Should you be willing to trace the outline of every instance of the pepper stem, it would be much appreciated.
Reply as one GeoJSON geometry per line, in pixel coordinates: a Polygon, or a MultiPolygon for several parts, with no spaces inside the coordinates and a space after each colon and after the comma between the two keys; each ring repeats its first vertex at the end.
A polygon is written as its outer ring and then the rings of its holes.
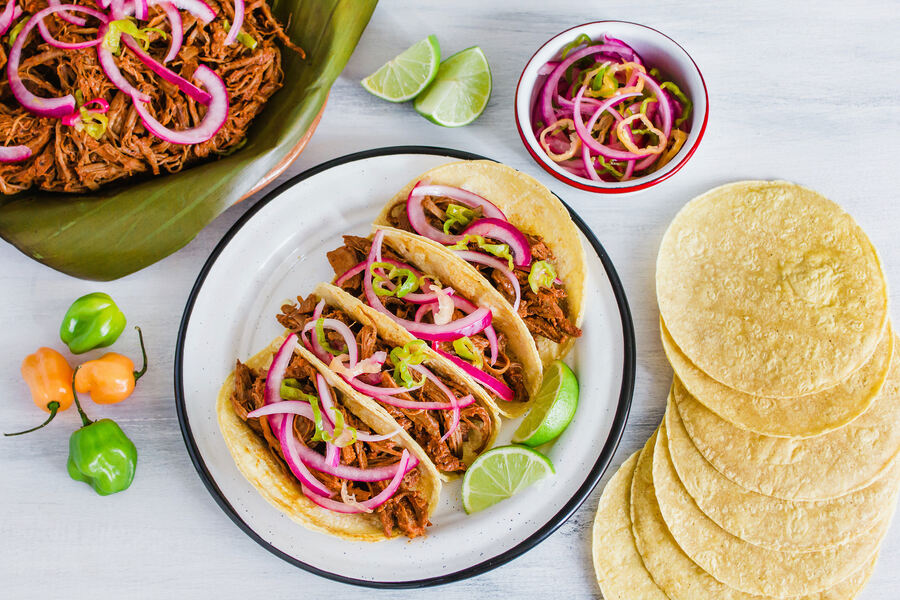
{"type": "Polygon", "coordinates": [[[26,434],[42,428],[51,422],[56,415],[60,406],[60,402],[54,401],[47,404],[47,408],[49,409],[50,413],[49,417],[41,424],[37,426],[24,431],[13,433],[4,433],[3,436],[16,436],[26,434]]]}
{"type": "Polygon", "coordinates": [[[87,416],[81,407],[80,403],[75,387],[75,379],[80,368],[80,366],[75,369],[73,373],[72,384],[72,391],[77,410],[81,418],[83,423],[83,428],[93,423],[87,416]]]}
{"type": "Polygon", "coordinates": [[[147,363],[147,354],[145,348],[142,332],[139,326],[135,326],[135,328],[138,332],[143,361],[142,368],[138,371],[134,371],[134,381],[136,382],[146,373],[148,364],[147,363]]]}

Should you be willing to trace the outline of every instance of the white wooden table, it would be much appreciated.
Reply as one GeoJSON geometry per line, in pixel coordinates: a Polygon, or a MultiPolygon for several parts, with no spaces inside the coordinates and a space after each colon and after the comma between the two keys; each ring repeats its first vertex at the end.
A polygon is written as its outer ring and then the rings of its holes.
{"type": "MultiPolygon", "coordinates": [[[[654,277],[655,256],[664,227],[687,200],[709,188],[739,178],[784,178],[810,186],[839,202],[859,220],[880,251],[890,280],[900,286],[900,254],[897,167],[900,148],[900,6],[895,0],[865,2],[758,0],[751,2],[552,2],[533,0],[432,2],[383,0],[334,91],[317,133],[288,176],[349,152],[390,145],[421,144],[460,148],[493,157],[538,177],[570,203],[591,225],[615,262],[629,297],[637,340],[637,382],[629,423],[608,475],[644,442],[662,417],[671,374],[658,341],[654,277]],[[693,160],[670,181],[637,195],[606,197],[573,190],[544,175],[524,150],[515,129],[512,105],[517,76],[535,49],[553,34],[578,23],[603,19],[631,20],[660,29],[682,44],[701,67],[709,88],[711,112],[706,136],[693,160]],[[368,95],[357,82],[403,48],[432,32],[438,35],[445,55],[478,43],[491,61],[494,94],[484,116],[468,127],[449,131],[426,122],[407,105],[386,104],[368,95]]],[[[174,410],[172,372],[176,333],[187,295],[203,262],[222,235],[256,199],[250,199],[226,212],[182,251],[137,274],[106,285],[75,280],[41,266],[0,243],[0,297],[3,353],[0,362],[0,430],[9,431],[32,425],[41,418],[19,376],[19,360],[40,345],[58,346],[58,323],[72,298],[97,289],[112,293],[134,324],[142,324],[150,350],[151,369],[130,401],[90,412],[117,418],[141,452],[137,477],[128,493],[102,498],[66,475],[67,438],[78,420],[75,411],[64,412],[53,427],[34,435],[0,441],[0,598],[83,598],[114,593],[121,597],[284,597],[549,598],[586,598],[599,596],[590,561],[590,526],[602,484],[574,517],[545,542],[512,563],[474,579],[440,588],[407,593],[366,591],[322,580],[276,559],[243,534],[216,505],[197,476],[185,449],[174,410]]],[[[895,600],[900,592],[900,530],[896,524],[884,546],[876,573],[861,599],[895,600]]],[[[130,330],[116,349],[138,352],[130,330]]]]}

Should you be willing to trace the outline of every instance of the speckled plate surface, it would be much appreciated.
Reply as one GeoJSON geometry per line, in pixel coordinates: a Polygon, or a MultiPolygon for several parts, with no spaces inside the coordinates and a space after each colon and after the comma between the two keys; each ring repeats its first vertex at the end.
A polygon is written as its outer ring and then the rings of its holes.
{"type": "MultiPolygon", "coordinates": [[[[580,380],[580,403],[574,422],[547,452],[556,467],[556,474],[510,499],[472,516],[465,515],[460,500],[460,480],[446,485],[427,538],[409,542],[402,538],[376,544],[351,542],[306,530],[267,503],[238,471],[219,432],[214,409],[217,391],[238,357],[245,359],[270,342],[282,330],[274,318],[284,301],[309,293],[318,282],[333,277],[324,253],[340,245],[343,233],[366,234],[385,201],[415,175],[446,162],[483,157],[453,150],[427,147],[397,147],[372,150],[336,159],[305,172],[272,191],[241,218],[219,243],[200,273],[185,308],[176,350],[175,390],[178,415],[189,454],[212,497],[241,529],[273,554],[308,571],[340,581],[375,587],[417,587],[439,584],[470,577],[504,564],[542,541],[573,513],[597,484],[612,457],[626,421],[634,383],[635,351],[631,319],[624,293],[609,257],[587,226],[573,213],[589,258],[584,333],[567,359],[580,380]]],[[[498,446],[509,442],[518,420],[507,420],[499,436],[498,446]]]]}

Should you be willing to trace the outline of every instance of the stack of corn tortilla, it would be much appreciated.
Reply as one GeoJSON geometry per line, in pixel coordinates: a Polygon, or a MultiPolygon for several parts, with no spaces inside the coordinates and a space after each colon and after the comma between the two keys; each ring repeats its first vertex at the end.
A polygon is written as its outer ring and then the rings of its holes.
{"type": "Polygon", "coordinates": [[[858,224],[835,204],[808,189],[782,182],[743,182],[719,187],[689,202],[675,218],[662,240],[657,266],[657,291],[663,347],[675,373],[663,422],[642,450],[629,458],[605,487],[592,531],[597,580],[606,599],[677,600],[796,598],[830,600],[855,598],[870,576],[894,512],[900,481],[900,344],[888,321],[888,288],[877,254],[858,224]]]}

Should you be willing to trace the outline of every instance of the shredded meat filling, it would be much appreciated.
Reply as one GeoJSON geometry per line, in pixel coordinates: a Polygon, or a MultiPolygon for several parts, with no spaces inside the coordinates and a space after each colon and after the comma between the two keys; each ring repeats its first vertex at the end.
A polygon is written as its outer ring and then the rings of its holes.
{"type": "MultiPolygon", "coordinates": [[[[528,282],[529,269],[515,267],[514,273],[520,285],[521,297],[518,313],[525,323],[532,335],[545,337],[556,343],[562,343],[572,337],[579,337],[582,331],[572,323],[567,314],[567,293],[561,285],[555,284],[549,288],[538,288],[537,292],[532,291],[528,282]]],[[[476,269],[501,292],[510,303],[514,302],[515,294],[513,286],[503,273],[487,265],[473,264],[476,269]]],[[[438,198],[428,197],[422,202],[428,222],[441,231],[444,225],[446,208],[452,201],[447,198],[438,198]]],[[[394,205],[388,214],[388,220],[392,226],[409,232],[416,233],[409,222],[405,202],[394,205]]],[[[531,246],[532,260],[543,260],[552,262],[554,258],[552,253],[540,236],[525,234],[531,246]]],[[[471,243],[468,248],[473,251],[482,251],[476,243],[471,243]]]]}
{"type": "MultiPolygon", "coordinates": [[[[303,56],[303,51],[289,40],[281,24],[275,19],[266,0],[253,0],[247,3],[242,31],[256,39],[257,47],[252,50],[239,43],[225,46],[225,20],[234,21],[234,3],[226,0],[206,0],[218,17],[206,26],[187,11],[182,11],[184,39],[181,51],[165,66],[189,80],[199,64],[206,64],[224,80],[230,101],[227,121],[211,140],[195,145],[170,144],[146,132],[130,98],[111,83],[99,65],[95,48],[62,51],[47,44],[36,29],[29,34],[18,71],[28,90],[42,97],[60,97],[80,91],[85,101],[102,98],[109,102],[108,129],[99,140],[56,119],[33,116],[13,97],[6,76],[0,78],[0,132],[4,145],[27,144],[34,155],[26,161],[0,164],[0,193],[9,195],[33,188],[59,192],[86,192],[114,181],[138,175],[178,172],[186,166],[237,150],[246,138],[249,125],[283,83],[282,59],[276,40],[303,56]]],[[[151,112],[164,126],[178,130],[197,127],[206,109],[146,67],[125,47],[115,61],[127,80],[151,97],[151,112]]],[[[53,36],[63,42],[82,42],[97,37],[97,20],[89,18],[86,26],[75,26],[52,15],[44,20],[53,36]]],[[[168,50],[169,41],[150,29],[150,54],[160,62],[168,50]]],[[[147,26],[167,31],[169,26],[161,7],[150,5],[147,26]]],[[[21,0],[26,17],[47,6],[47,0],[21,0]]],[[[94,7],[94,3],[78,0],[74,3],[94,7]]],[[[0,66],[7,62],[4,52],[0,66]]]]}
{"type": "MultiPolygon", "coordinates": [[[[380,506],[374,511],[380,522],[386,536],[391,537],[395,531],[412,538],[424,535],[428,524],[428,500],[418,489],[420,472],[416,467],[404,477],[398,490],[390,500],[380,506]]],[[[248,418],[248,413],[265,404],[263,399],[265,374],[255,371],[237,360],[235,372],[235,385],[231,400],[236,414],[250,426],[258,435],[262,434],[286,473],[290,473],[277,442],[271,434],[267,418],[248,418]]],[[[379,442],[357,442],[341,450],[341,464],[363,468],[391,465],[399,460],[402,449],[389,439],[379,442]]],[[[339,497],[344,485],[356,501],[366,501],[379,493],[388,485],[387,481],[366,483],[344,480],[325,473],[315,472],[316,477],[339,497]]],[[[315,394],[313,379],[316,373],[313,367],[300,356],[296,354],[287,368],[286,377],[297,378],[304,392],[315,394]]],[[[324,453],[324,443],[311,441],[316,429],[308,419],[295,418],[294,434],[314,450],[324,453]]],[[[337,402],[346,424],[363,432],[371,432],[370,428],[337,402]]]]}
{"type": "MultiPolygon", "coordinates": [[[[476,453],[484,449],[491,435],[493,425],[487,410],[476,402],[460,410],[460,422],[455,432],[442,442],[441,437],[452,427],[452,411],[440,410],[412,410],[381,404],[387,411],[426,452],[438,469],[443,472],[458,473],[467,469],[463,460],[464,446],[468,441],[476,453]]],[[[336,319],[348,325],[356,337],[360,359],[365,359],[382,350],[389,355],[393,347],[380,339],[374,327],[360,324],[341,310],[327,305],[321,314],[325,318],[336,319]]],[[[296,333],[300,333],[312,317],[318,298],[312,294],[306,298],[298,297],[297,304],[285,304],[277,318],[280,324],[296,333]]],[[[429,381],[421,388],[395,397],[413,402],[448,402],[447,398],[436,385],[429,381]]],[[[386,387],[399,387],[390,374],[394,366],[389,357],[377,383],[386,387]]],[[[336,331],[325,329],[326,339],[333,348],[343,347],[343,339],[336,331]]],[[[454,381],[443,379],[445,383],[457,397],[464,397],[468,393],[454,381]]]]}
{"type": "MultiPolygon", "coordinates": [[[[483,371],[502,381],[514,391],[514,401],[519,402],[527,401],[528,397],[522,365],[507,349],[508,341],[502,332],[497,332],[498,344],[497,360],[494,365],[490,364],[489,342],[483,331],[470,337],[476,349],[482,353],[483,371]]],[[[365,260],[371,246],[371,239],[348,235],[344,238],[344,245],[327,253],[328,258],[337,278],[350,268],[365,260]]],[[[417,305],[392,296],[385,296],[380,299],[385,307],[393,314],[403,319],[414,320],[417,305]]],[[[361,273],[347,279],[340,287],[350,294],[366,302],[363,286],[363,275],[361,273]]],[[[381,256],[406,262],[385,245],[381,256]]],[[[456,355],[451,342],[443,342],[439,347],[445,353],[456,355]]],[[[454,319],[462,318],[466,315],[458,309],[453,314],[454,319]]],[[[504,402],[489,389],[484,389],[498,401],[504,402]]],[[[430,322],[431,314],[424,317],[423,322],[430,322]]]]}

